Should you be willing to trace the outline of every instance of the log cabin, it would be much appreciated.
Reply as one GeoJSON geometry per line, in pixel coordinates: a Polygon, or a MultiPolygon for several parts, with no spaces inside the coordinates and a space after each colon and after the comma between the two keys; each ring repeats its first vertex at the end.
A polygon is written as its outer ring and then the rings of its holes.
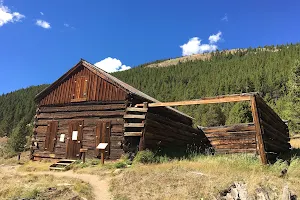
{"type": "Polygon", "coordinates": [[[189,116],[173,108],[169,107],[148,108],[146,102],[160,102],[127,84],[101,69],[82,59],[78,63],[47,88],[40,92],[36,97],[37,108],[34,120],[34,129],[31,158],[35,160],[46,158],[63,159],[61,158],[74,159],[79,159],[81,156],[81,149],[87,150],[86,156],[91,158],[95,157],[99,157],[99,150],[95,147],[100,143],[109,143],[105,151],[105,157],[109,159],[119,159],[124,152],[134,153],[139,150],[150,149],[175,149],[183,151],[192,146],[201,151],[210,146],[209,142],[204,133],[200,130],[192,127],[192,117],[189,116]],[[144,102],[144,106],[140,108],[134,107],[136,105],[144,102]]]}

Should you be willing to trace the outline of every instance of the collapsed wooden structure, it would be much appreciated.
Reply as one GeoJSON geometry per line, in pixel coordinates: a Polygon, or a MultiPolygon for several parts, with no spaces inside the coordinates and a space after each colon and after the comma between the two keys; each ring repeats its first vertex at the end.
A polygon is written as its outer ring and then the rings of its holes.
{"type": "Polygon", "coordinates": [[[112,159],[119,159],[124,152],[135,152],[139,149],[170,148],[186,148],[190,145],[196,146],[200,151],[211,145],[205,135],[202,131],[192,127],[192,118],[189,116],[170,107],[149,108],[143,106],[140,108],[133,107],[137,104],[145,102],[153,103],[160,103],[156,100],[84,60],[80,60],[76,65],[56,81],[36,96],[36,101],[38,106],[34,121],[34,131],[32,143],[32,159],[51,158],[60,159],[64,158],[71,159],[80,159],[82,149],[87,149],[86,157],[99,157],[99,150],[95,147],[100,143],[109,143],[106,152],[106,157],[112,159]]]}
{"type": "MultiPolygon", "coordinates": [[[[243,93],[245,94],[227,95],[193,100],[176,102],[152,103],[148,104],[148,108],[155,108],[165,106],[173,106],[194,105],[207,104],[231,102],[250,101],[253,120],[253,123],[235,125],[219,127],[210,127],[202,128],[206,136],[217,153],[255,153],[260,155],[261,161],[264,164],[272,162],[281,155],[289,152],[291,148],[289,141],[289,131],[287,126],[271,107],[270,108],[257,93],[243,93]]],[[[142,104],[138,104],[137,107],[143,106],[142,104]]]]}

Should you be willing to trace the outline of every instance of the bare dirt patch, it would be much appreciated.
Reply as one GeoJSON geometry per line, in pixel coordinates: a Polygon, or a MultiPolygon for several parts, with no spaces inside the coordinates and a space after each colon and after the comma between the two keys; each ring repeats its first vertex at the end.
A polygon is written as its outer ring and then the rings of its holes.
{"type": "MultiPolygon", "coordinates": [[[[19,166],[12,166],[2,165],[0,168],[2,178],[6,179],[5,174],[10,174],[9,180],[14,180],[22,178],[34,177],[36,183],[37,182],[42,181],[43,188],[41,188],[36,185],[26,185],[26,183],[23,187],[17,187],[17,191],[22,191],[26,188],[30,188],[33,192],[32,191],[32,195],[40,193],[40,197],[49,195],[46,199],[82,199],[82,197],[89,199],[96,199],[107,200],[111,199],[109,191],[109,178],[101,179],[100,180],[99,176],[87,174],[78,174],[71,171],[62,172],[48,171],[22,172],[19,172],[23,170],[17,170],[19,166]]],[[[22,197],[26,197],[29,195],[18,192],[11,195],[12,196],[22,197]]],[[[7,190],[16,187],[9,183],[7,185],[7,190]]],[[[0,198],[2,193],[0,188],[0,198]]],[[[28,180],[24,181],[28,183],[28,180]]]]}

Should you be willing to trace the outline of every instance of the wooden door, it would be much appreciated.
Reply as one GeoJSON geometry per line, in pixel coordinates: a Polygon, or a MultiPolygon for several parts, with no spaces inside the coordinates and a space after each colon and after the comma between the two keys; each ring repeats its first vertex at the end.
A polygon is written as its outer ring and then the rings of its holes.
{"type": "Polygon", "coordinates": [[[83,120],[79,120],[75,121],[71,121],[69,124],[69,127],[67,140],[66,153],[66,158],[71,159],[79,159],[80,157],[80,148],[82,147],[83,129],[83,120]],[[77,135],[77,136],[75,139],[74,136],[77,135]],[[75,134],[76,133],[78,134],[75,134]]]}
{"type": "MultiPolygon", "coordinates": [[[[99,144],[100,143],[108,143],[108,146],[106,150],[105,151],[105,157],[108,158],[110,154],[110,131],[111,125],[110,121],[101,121],[97,123],[96,127],[96,131],[95,146],[96,148],[99,144]]],[[[95,153],[96,157],[99,157],[100,155],[100,151],[99,149],[95,149],[95,153]]]]}
{"type": "Polygon", "coordinates": [[[47,151],[53,152],[54,151],[57,137],[58,121],[49,121],[47,124],[47,129],[45,141],[44,150],[47,151]]]}

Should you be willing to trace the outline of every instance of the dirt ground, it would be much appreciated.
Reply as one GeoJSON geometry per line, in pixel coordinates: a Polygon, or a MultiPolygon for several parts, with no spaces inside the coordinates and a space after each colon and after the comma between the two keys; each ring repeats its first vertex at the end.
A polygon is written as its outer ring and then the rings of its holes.
{"type": "Polygon", "coordinates": [[[112,199],[112,197],[109,191],[109,184],[110,178],[107,177],[101,180],[99,176],[95,175],[85,174],[77,174],[70,170],[71,171],[60,172],[52,171],[30,172],[19,172],[17,169],[20,167],[17,165],[13,166],[9,165],[0,165],[0,169],[1,173],[8,174],[13,175],[11,174],[17,175],[24,176],[32,174],[36,175],[40,174],[41,175],[51,175],[58,178],[62,179],[65,177],[79,179],[85,182],[90,184],[92,186],[92,190],[94,194],[95,199],[98,200],[107,200],[112,199]]]}

